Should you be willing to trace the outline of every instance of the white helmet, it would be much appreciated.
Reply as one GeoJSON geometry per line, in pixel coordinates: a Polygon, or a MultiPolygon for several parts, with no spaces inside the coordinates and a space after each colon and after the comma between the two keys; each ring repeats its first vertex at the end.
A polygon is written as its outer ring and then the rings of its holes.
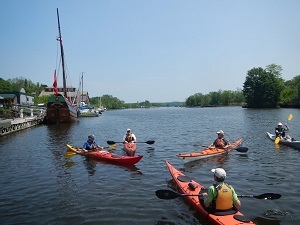
{"type": "Polygon", "coordinates": [[[282,126],[283,125],[280,121],[278,124],[278,126],[282,126]]]}

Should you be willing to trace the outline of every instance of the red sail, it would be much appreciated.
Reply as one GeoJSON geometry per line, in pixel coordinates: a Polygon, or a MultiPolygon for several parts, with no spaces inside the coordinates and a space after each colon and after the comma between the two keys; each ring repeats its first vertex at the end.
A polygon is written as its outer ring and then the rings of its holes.
{"type": "Polygon", "coordinates": [[[53,89],[56,95],[58,94],[57,83],[56,69],[54,72],[54,76],[53,89]]]}

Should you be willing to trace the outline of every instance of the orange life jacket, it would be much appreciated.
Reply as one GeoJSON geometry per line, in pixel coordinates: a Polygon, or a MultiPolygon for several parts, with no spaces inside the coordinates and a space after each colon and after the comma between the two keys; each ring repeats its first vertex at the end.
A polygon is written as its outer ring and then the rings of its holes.
{"type": "Polygon", "coordinates": [[[233,198],[232,193],[231,186],[225,183],[221,184],[220,184],[216,186],[215,186],[217,190],[217,198],[215,199],[216,209],[219,210],[228,210],[232,208],[233,206],[233,198]]]}

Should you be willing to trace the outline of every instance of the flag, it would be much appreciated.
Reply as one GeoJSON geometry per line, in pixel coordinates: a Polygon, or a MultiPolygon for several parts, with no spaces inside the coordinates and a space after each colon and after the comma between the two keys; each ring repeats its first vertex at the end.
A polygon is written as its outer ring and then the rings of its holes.
{"type": "Polygon", "coordinates": [[[53,89],[56,95],[58,94],[57,83],[56,69],[54,72],[54,76],[53,89]]]}

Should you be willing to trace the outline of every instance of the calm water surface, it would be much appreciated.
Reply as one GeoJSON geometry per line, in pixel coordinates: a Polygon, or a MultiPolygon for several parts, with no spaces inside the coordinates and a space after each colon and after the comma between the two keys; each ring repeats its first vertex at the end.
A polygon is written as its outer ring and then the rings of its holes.
{"type": "MultiPolygon", "coordinates": [[[[276,146],[267,138],[266,131],[272,132],[279,121],[286,123],[290,112],[295,117],[289,122],[290,136],[300,140],[300,111],[295,109],[258,110],[244,109],[235,106],[227,108],[199,108],[195,109],[177,108],[142,109],[108,111],[98,118],[82,118],[74,124],[64,125],[44,125],[0,138],[0,224],[136,224],[163,225],[184,224],[204,224],[198,214],[191,209],[179,198],[172,200],[160,200],[154,194],[157,189],[172,188],[171,177],[165,166],[165,160],[169,161],[187,175],[207,186],[213,183],[212,168],[222,167],[228,172],[227,182],[234,186],[238,194],[252,194],[257,195],[267,192],[282,193],[282,198],[274,201],[242,198],[242,212],[258,224],[269,225],[300,224],[300,215],[298,211],[300,204],[299,192],[300,188],[299,177],[300,151],[289,147],[276,146]],[[77,155],[67,159],[64,155],[67,143],[80,147],[90,134],[95,134],[97,143],[107,147],[106,140],[121,141],[127,128],[131,128],[139,141],[155,140],[155,145],[138,144],[137,152],[145,157],[135,166],[127,167],[91,161],[77,155]],[[223,129],[228,140],[233,141],[240,137],[244,138],[243,146],[250,148],[246,155],[233,151],[229,154],[185,164],[175,154],[201,149],[201,145],[209,145],[216,137],[215,131],[223,129]]],[[[114,152],[122,155],[122,147],[118,146],[114,152]]]]}

